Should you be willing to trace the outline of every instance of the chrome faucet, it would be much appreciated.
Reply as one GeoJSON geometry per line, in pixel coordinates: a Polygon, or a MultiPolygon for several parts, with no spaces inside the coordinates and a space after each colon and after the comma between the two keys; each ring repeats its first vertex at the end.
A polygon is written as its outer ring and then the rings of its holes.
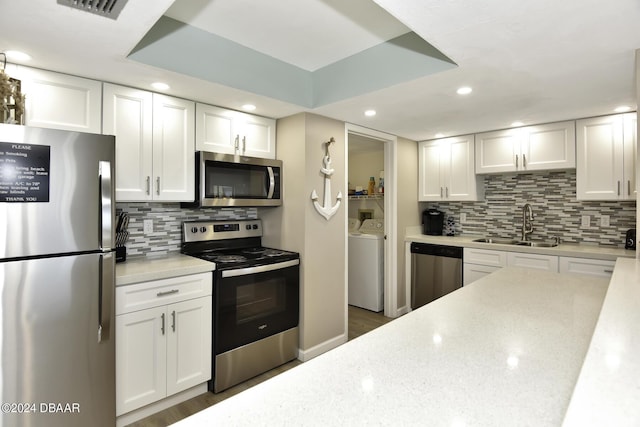
{"type": "Polygon", "coordinates": [[[522,227],[522,236],[521,240],[524,241],[528,240],[528,235],[533,232],[533,213],[531,205],[527,203],[523,206],[522,227]]]}

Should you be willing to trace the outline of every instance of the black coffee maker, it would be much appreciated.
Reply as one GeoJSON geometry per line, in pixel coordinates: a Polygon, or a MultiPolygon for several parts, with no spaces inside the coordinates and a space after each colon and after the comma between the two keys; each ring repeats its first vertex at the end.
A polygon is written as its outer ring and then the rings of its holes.
{"type": "Polygon", "coordinates": [[[423,230],[423,234],[428,235],[442,235],[443,233],[444,213],[435,209],[428,209],[423,211],[422,218],[423,230]]]}

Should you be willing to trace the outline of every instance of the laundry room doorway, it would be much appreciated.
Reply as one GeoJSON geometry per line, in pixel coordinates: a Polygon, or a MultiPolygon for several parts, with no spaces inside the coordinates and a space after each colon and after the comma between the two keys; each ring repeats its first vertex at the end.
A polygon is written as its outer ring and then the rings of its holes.
{"type": "Polygon", "coordinates": [[[345,211],[347,226],[345,244],[347,248],[346,289],[345,319],[348,319],[348,304],[382,314],[387,317],[397,317],[399,312],[397,305],[397,231],[396,174],[397,140],[395,136],[348,123],[346,127],[347,189],[347,207],[345,211]],[[380,289],[383,295],[378,299],[380,289]]]}

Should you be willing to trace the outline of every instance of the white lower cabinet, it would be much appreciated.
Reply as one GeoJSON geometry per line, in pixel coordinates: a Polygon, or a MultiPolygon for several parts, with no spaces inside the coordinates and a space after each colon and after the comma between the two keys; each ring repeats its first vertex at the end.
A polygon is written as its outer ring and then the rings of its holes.
{"type": "Polygon", "coordinates": [[[558,256],[554,256],[537,254],[473,248],[464,248],[463,255],[463,285],[469,284],[503,267],[510,266],[558,272],[558,256]]]}
{"type": "Polygon", "coordinates": [[[507,266],[521,267],[541,270],[554,272],[558,272],[558,256],[553,256],[536,254],[513,252],[507,252],[507,266]]]}
{"type": "Polygon", "coordinates": [[[116,291],[116,416],[121,415],[208,381],[211,377],[212,298],[211,273],[204,273],[118,287],[116,291]]]}
{"type": "Polygon", "coordinates": [[[609,278],[612,276],[615,265],[615,261],[567,257],[560,257],[559,262],[559,269],[560,273],[571,273],[588,275],[592,276],[609,278]]]}

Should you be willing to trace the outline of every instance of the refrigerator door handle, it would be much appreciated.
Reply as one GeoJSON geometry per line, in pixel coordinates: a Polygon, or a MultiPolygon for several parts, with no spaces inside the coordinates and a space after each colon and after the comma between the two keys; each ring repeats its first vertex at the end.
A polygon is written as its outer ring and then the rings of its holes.
{"type": "Polygon", "coordinates": [[[112,214],[113,210],[112,203],[112,187],[111,164],[109,161],[99,161],[100,201],[100,230],[101,228],[100,244],[102,250],[110,250],[113,246],[112,238],[113,230],[113,225],[112,214]]]}
{"type": "Polygon", "coordinates": [[[100,263],[99,267],[100,273],[98,299],[98,342],[107,341],[110,339],[111,319],[113,300],[114,268],[115,270],[114,256],[113,251],[100,255],[100,263]]]}

